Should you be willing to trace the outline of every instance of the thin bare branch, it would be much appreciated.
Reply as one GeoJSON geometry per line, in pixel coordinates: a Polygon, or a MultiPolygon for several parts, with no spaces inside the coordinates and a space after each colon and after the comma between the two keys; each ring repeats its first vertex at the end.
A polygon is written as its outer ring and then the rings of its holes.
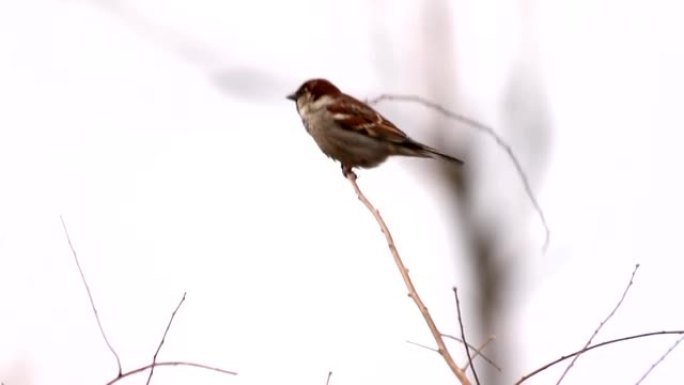
{"type": "MultiPolygon", "coordinates": [[[[616,312],[620,307],[625,299],[633,283],[634,278],[637,272],[640,265],[636,264],[629,281],[623,292],[621,297],[615,306],[605,319],[604,319],[594,331],[590,338],[587,341],[584,346],[584,348],[588,347],[596,336],[600,331],[605,324],[613,317],[616,312]]],[[[581,355],[582,354],[577,354],[565,369],[556,383],[556,385],[559,385],[581,355]]]]}
{"type": "Polygon", "coordinates": [[[157,357],[162,347],[165,342],[165,339],[169,331],[176,314],[184,302],[186,298],[186,292],[184,292],[182,297],[173,312],[168,322],[165,330],[155,353],[153,357],[152,363],[146,385],[149,385],[151,381],[153,375],[157,357]]]}
{"type": "Polygon", "coordinates": [[[114,379],[107,383],[106,385],[110,385],[114,384],[123,379],[136,374],[149,370],[153,369],[155,367],[178,366],[182,366],[199,368],[217,372],[224,374],[231,375],[237,375],[238,373],[211,366],[189,362],[172,361],[174,362],[158,362],[153,364],[149,364],[139,368],[126,372],[114,379]]]}
{"type": "MultiPolygon", "coordinates": [[[[483,351],[486,347],[490,343],[495,340],[495,336],[494,335],[490,335],[487,339],[478,349],[474,349],[476,353],[472,355],[473,362],[478,356],[482,356],[485,361],[487,362],[500,372],[502,371],[500,367],[483,355],[483,351]]],[[[464,366],[463,371],[467,370],[469,363],[468,363],[464,366]]]]}
{"type": "Polygon", "coordinates": [[[514,166],[522,182],[525,191],[540,219],[544,228],[545,234],[545,238],[542,249],[545,254],[550,241],[550,230],[543,211],[534,194],[531,185],[527,176],[511,147],[504,139],[499,136],[493,128],[461,114],[456,113],[448,109],[437,103],[416,95],[381,94],[380,96],[366,101],[370,104],[376,104],[385,101],[396,101],[417,103],[440,113],[448,118],[465,124],[478,130],[488,135],[493,138],[497,145],[504,150],[514,166]]]}
{"type": "Polygon", "coordinates": [[[439,353],[438,349],[433,348],[429,346],[416,342],[409,340],[404,341],[409,344],[411,344],[424,349],[429,350],[433,352],[439,353]]]}
{"type": "Polygon", "coordinates": [[[453,290],[456,303],[458,319],[461,336],[468,360],[468,364],[470,367],[477,385],[480,385],[479,377],[478,377],[475,366],[473,364],[473,360],[470,352],[470,348],[466,338],[462,316],[460,304],[460,300],[458,294],[458,290],[455,286],[451,289],[453,290]]]}
{"type": "Polygon", "coordinates": [[[568,359],[595,349],[612,344],[630,340],[662,335],[684,335],[684,330],[674,330],[670,331],[662,331],[645,333],[619,338],[595,344],[563,356],[523,376],[515,385],[519,385],[535,375],[555,365],[568,359]]]}
{"type": "Polygon", "coordinates": [[[327,376],[326,385],[329,385],[330,384],[330,380],[333,373],[331,372],[333,371],[329,371],[327,376]]]}
{"type": "Polygon", "coordinates": [[[385,237],[389,249],[398,268],[411,297],[422,315],[438,347],[438,351],[454,374],[462,385],[470,385],[470,382],[464,372],[455,362],[449,352],[440,333],[429,312],[419,296],[410,278],[408,271],[403,262],[396,247],[391,234],[387,226],[379,212],[364,195],[356,182],[356,175],[350,171],[345,171],[346,178],[350,181],[359,199],[373,216],[380,227],[385,237]]]}
{"type": "Polygon", "coordinates": [[[107,346],[116,360],[118,371],[117,375],[119,378],[122,374],[122,367],[120,359],[117,353],[108,339],[103,327],[92,295],[91,290],[81,266],[75,249],[70,238],[65,222],[62,216],[60,214],[60,220],[67,240],[83,283],[87,293],[93,313],[102,336],[107,346]]]}
{"type": "Polygon", "coordinates": [[[659,359],[650,366],[650,367],[641,377],[636,383],[635,385],[638,385],[642,383],[659,364],[666,359],[672,351],[684,340],[684,334],[677,339],[659,359]]]}

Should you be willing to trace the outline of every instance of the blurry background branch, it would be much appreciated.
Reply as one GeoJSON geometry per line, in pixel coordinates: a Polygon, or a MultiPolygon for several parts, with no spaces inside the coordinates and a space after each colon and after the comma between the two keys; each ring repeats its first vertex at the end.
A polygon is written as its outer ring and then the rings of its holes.
{"type": "Polygon", "coordinates": [[[253,67],[244,67],[233,63],[230,51],[221,46],[213,45],[190,33],[158,22],[135,9],[129,2],[122,0],[89,0],[94,4],[121,18],[131,29],[143,37],[162,47],[168,48],[182,58],[195,66],[224,93],[249,99],[262,99],[271,95],[274,88],[281,89],[288,82],[276,73],[253,67]]]}
{"type": "Polygon", "coordinates": [[[517,157],[508,143],[492,128],[464,115],[452,111],[439,104],[416,95],[383,94],[367,101],[370,104],[377,104],[383,101],[393,101],[412,102],[420,104],[441,114],[450,119],[467,125],[491,137],[496,143],[506,154],[514,166],[524,188],[525,192],[538,215],[545,232],[542,250],[546,252],[550,239],[550,231],[544,213],[537,200],[530,184],[529,179],[517,157]]]}

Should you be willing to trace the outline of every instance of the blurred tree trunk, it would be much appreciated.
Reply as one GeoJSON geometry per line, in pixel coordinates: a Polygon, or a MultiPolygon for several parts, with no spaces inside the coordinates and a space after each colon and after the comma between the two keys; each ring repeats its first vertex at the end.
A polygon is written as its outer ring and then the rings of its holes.
{"type": "MultiPolygon", "coordinates": [[[[472,289],[468,291],[479,295],[461,299],[467,303],[477,301],[476,314],[465,315],[471,320],[466,327],[470,342],[477,345],[493,334],[498,337],[487,349],[487,353],[505,370],[503,375],[490,366],[479,362],[476,364],[481,382],[490,385],[508,382],[510,376],[515,377],[518,368],[514,358],[521,353],[516,339],[515,322],[508,315],[523,298],[512,298],[517,279],[524,273],[526,250],[511,249],[511,234],[518,238],[534,213],[517,176],[510,177],[513,167],[489,138],[482,138],[469,129],[457,128],[458,124],[434,112],[430,125],[436,138],[433,142],[442,144],[442,149],[466,159],[467,166],[461,170],[443,162],[439,172],[452,200],[448,201],[445,213],[453,218],[454,241],[466,245],[457,247],[468,252],[454,256],[461,264],[470,266],[472,289]],[[485,202],[486,214],[483,209],[482,196],[496,196],[494,202],[485,202]]],[[[521,31],[507,31],[498,27],[498,33],[520,33],[520,47],[508,66],[509,78],[505,79],[496,92],[501,97],[492,100],[502,123],[495,129],[509,142],[535,187],[535,177],[546,162],[550,134],[542,80],[538,68],[538,56],[535,44],[533,2],[521,2],[521,14],[492,14],[493,20],[508,17],[520,17],[521,31]]],[[[463,112],[459,86],[459,65],[465,60],[477,62],[483,58],[473,57],[464,58],[458,55],[455,22],[450,4],[442,0],[433,0],[422,3],[422,30],[406,32],[417,35],[413,40],[419,45],[411,50],[411,57],[405,56],[401,59],[421,61],[420,84],[426,85],[424,96],[455,112],[463,112]]],[[[483,51],[496,49],[497,41],[481,41],[483,51]]],[[[457,18],[469,18],[468,14],[458,14],[457,18]]]]}

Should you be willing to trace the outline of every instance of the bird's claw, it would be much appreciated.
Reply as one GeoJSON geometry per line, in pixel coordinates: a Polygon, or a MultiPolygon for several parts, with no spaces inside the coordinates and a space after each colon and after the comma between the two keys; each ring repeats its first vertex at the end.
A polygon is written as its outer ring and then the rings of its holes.
{"type": "Polygon", "coordinates": [[[354,172],[351,167],[345,165],[341,165],[342,172],[344,177],[348,179],[356,180],[357,176],[354,172]]]}

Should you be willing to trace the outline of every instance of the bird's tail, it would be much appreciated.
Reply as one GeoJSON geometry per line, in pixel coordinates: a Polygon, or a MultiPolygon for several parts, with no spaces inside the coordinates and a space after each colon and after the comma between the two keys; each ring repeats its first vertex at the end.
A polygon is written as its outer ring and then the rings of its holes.
{"type": "Polygon", "coordinates": [[[430,154],[430,156],[440,158],[456,163],[463,166],[464,162],[462,160],[440,152],[432,148],[424,146],[424,151],[430,154]]]}
{"type": "Polygon", "coordinates": [[[462,160],[440,152],[433,148],[408,138],[395,148],[400,154],[408,156],[423,157],[440,158],[461,165],[465,164],[462,160]]]}
{"type": "Polygon", "coordinates": [[[415,145],[417,145],[419,151],[421,152],[422,156],[425,156],[435,158],[440,158],[461,165],[465,163],[460,159],[447,155],[433,148],[420,143],[414,142],[415,145]]]}

